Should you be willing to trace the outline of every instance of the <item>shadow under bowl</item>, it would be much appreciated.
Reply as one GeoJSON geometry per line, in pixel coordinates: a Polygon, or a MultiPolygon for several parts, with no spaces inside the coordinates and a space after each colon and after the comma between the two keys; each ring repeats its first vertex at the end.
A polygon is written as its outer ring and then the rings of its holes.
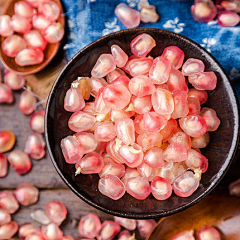
{"type": "Polygon", "coordinates": [[[195,204],[208,195],[219,182],[227,171],[235,153],[238,144],[239,132],[239,124],[238,105],[235,93],[226,74],[220,65],[212,55],[199,45],[191,40],[178,34],[164,30],[149,28],[139,28],[135,29],[129,29],[110,34],[99,39],[90,44],[77,53],[67,64],[58,77],[52,89],[48,99],[45,118],[45,133],[47,145],[53,164],[61,177],[71,190],[84,201],[96,208],[110,214],[123,217],[138,219],[157,218],[170,215],[183,210],[195,204]],[[216,111],[221,121],[221,124],[217,131],[210,133],[211,140],[210,143],[202,152],[209,160],[209,167],[207,172],[203,174],[199,188],[189,198],[183,198],[179,197],[174,194],[168,199],[164,201],[158,201],[151,194],[146,200],[137,200],[126,193],[121,199],[115,201],[101,194],[98,190],[98,182],[99,178],[97,174],[91,175],[87,175],[81,174],[76,177],[74,175],[75,169],[74,165],[70,165],[65,162],[60,146],[60,141],[67,136],[74,133],[68,127],[68,120],[72,113],[64,111],[64,99],[66,92],[70,87],[72,81],[81,76],[91,77],[91,70],[100,55],[104,53],[110,53],[110,47],[114,44],[118,45],[130,56],[130,43],[135,37],[142,33],[149,33],[155,40],[157,45],[149,54],[154,57],[161,55],[165,47],[175,45],[181,48],[185,54],[185,60],[189,58],[197,58],[201,60],[205,63],[206,71],[213,71],[217,75],[218,81],[216,89],[209,92],[209,98],[207,102],[204,106],[212,108],[216,111]]]}

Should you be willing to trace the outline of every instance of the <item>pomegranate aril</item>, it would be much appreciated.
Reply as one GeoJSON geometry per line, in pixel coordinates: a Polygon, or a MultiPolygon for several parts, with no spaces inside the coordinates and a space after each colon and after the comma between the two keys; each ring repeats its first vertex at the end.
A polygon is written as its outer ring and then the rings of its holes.
{"type": "Polygon", "coordinates": [[[146,238],[148,237],[156,226],[157,224],[155,220],[151,219],[147,220],[137,220],[137,227],[141,237],[146,238]]]}
{"type": "Polygon", "coordinates": [[[137,169],[141,177],[144,177],[147,181],[151,182],[155,176],[158,176],[160,169],[156,168],[153,168],[144,162],[142,162],[142,163],[137,169]]]}
{"type": "Polygon", "coordinates": [[[150,69],[151,69],[153,62],[153,60],[149,58],[145,57],[147,58],[140,58],[134,59],[129,61],[128,65],[131,77],[137,77],[139,75],[148,75],[150,69]]]}
{"type": "Polygon", "coordinates": [[[170,162],[181,162],[186,160],[187,158],[187,151],[184,145],[183,145],[179,143],[174,142],[170,144],[163,153],[162,156],[165,161],[170,162]]]}
{"type": "Polygon", "coordinates": [[[233,11],[239,13],[240,11],[240,4],[238,0],[217,0],[216,3],[217,8],[220,10],[228,10],[233,11]]]}
{"type": "Polygon", "coordinates": [[[1,84],[0,82],[0,103],[12,103],[14,100],[13,95],[11,89],[5,84],[1,84]]]}
{"type": "Polygon", "coordinates": [[[137,169],[135,168],[133,168],[127,167],[124,175],[121,179],[121,180],[125,185],[127,180],[128,179],[134,177],[140,176],[140,175],[137,169]]]}
{"type": "Polygon", "coordinates": [[[205,134],[201,136],[196,138],[192,138],[191,143],[192,141],[192,148],[204,148],[208,145],[210,141],[210,137],[208,132],[205,133],[205,134]]]}
{"type": "Polygon", "coordinates": [[[142,200],[146,199],[150,194],[151,193],[151,189],[148,181],[143,177],[139,177],[128,178],[125,184],[126,190],[130,195],[137,199],[142,200]]]}
{"type": "Polygon", "coordinates": [[[41,230],[40,228],[31,223],[26,223],[28,224],[24,224],[19,227],[19,229],[18,234],[19,238],[24,238],[24,239],[30,235],[31,234],[36,232],[40,232],[41,230]]]}
{"type": "Polygon", "coordinates": [[[211,227],[205,227],[203,228],[199,230],[198,230],[196,234],[199,240],[221,240],[221,236],[220,234],[215,228],[211,227]]]}
{"type": "Polygon", "coordinates": [[[107,86],[108,85],[106,81],[102,78],[98,78],[92,77],[89,79],[90,91],[91,95],[94,97],[96,97],[98,94],[100,89],[107,86]]]}
{"type": "Polygon", "coordinates": [[[78,79],[72,82],[71,86],[74,88],[75,87],[79,89],[81,94],[84,99],[88,100],[90,97],[90,86],[89,79],[91,78],[85,77],[78,77],[78,79]]]}
{"type": "Polygon", "coordinates": [[[148,5],[148,6],[145,7],[145,6],[141,8],[140,15],[141,21],[145,23],[150,23],[148,22],[154,23],[158,21],[159,17],[159,16],[156,11],[156,7],[152,5],[148,5]]]}
{"type": "Polygon", "coordinates": [[[162,57],[167,58],[171,63],[172,68],[177,69],[181,68],[183,63],[184,57],[185,57],[184,53],[179,47],[175,46],[168,46],[170,47],[166,47],[163,52],[162,57]]]}
{"type": "Polygon", "coordinates": [[[25,83],[25,80],[23,76],[15,74],[15,73],[8,71],[7,71],[4,76],[4,81],[7,86],[13,90],[19,90],[24,87],[25,83]]]}
{"type": "Polygon", "coordinates": [[[171,196],[172,192],[172,188],[171,183],[168,179],[157,176],[155,177],[154,177],[151,183],[151,187],[153,196],[158,200],[165,200],[169,198],[171,196]]]}
{"type": "Polygon", "coordinates": [[[115,14],[125,27],[130,28],[134,28],[139,26],[140,22],[140,13],[136,10],[133,9],[129,7],[124,3],[120,3],[115,9],[115,14]]]}
{"type": "Polygon", "coordinates": [[[28,2],[24,1],[19,1],[14,4],[14,10],[15,14],[16,14],[22,17],[27,18],[31,18],[34,13],[34,9],[28,2]]]}
{"type": "Polygon", "coordinates": [[[24,49],[18,53],[15,59],[15,62],[20,66],[27,66],[34,65],[42,63],[44,59],[44,55],[42,51],[39,49],[25,48],[27,49],[24,49]]]}
{"type": "MultiPolygon", "coordinates": [[[[18,210],[19,206],[19,205],[16,199],[12,193],[6,190],[1,192],[0,193],[0,206],[6,210],[9,214],[13,214],[14,213],[18,210]]],[[[2,239],[1,236],[0,239],[2,239]]]]}
{"type": "Polygon", "coordinates": [[[47,19],[44,15],[40,14],[34,14],[32,18],[32,23],[34,28],[39,30],[41,31],[46,29],[50,26],[51,22],[51,21],[47,19]]]}
{"type": "Polygon", "coordinates": [[[20,150],[13,150],[8,156],[8,160],[11,166],[17,174],[25,174],[30,171],[32,165],[30,160],[27,154],[23,152],[20,150]]]}
{"type": "Polygon", "coordinates": [[[116,176],[120,179],[125,173],[125,166],[123,164],[119,164],[114,162],[110,162],[106,164],[104,164],[104,166],[99,174],[100,178],[102,178],[106,176],[107,175],[112,175],[116,176]]]}
{"type": "Polygon", "coordinates": [[[204,63],[200,60],[198,59],[190,58],[183,64],[182,69],[182,73],[184,76],[188,76],[194,73],[200,72],[204,72],[205,67],[204,63]]]}
{"type": "Polygon", "coordinates": [[[173,143],[179,143],[183,145],[187,150],[191,148],[192,144],[191,143],[191,138],[185,133],[181,131],[176,131],[168,141],[170,144],[173,143]]]}
{"type": "Polygon", "coordinates": [[[55,223],[50,223],[47,225],[43,225],[41,229],[41,231],[43,235],[44,238],[50,240],[61,240],[63,236],[63,234],[61,230],[59,228],[55,223]]]}
{"type": "Polygon", "coordinates": [[[131,101],[134,107],[136,113],[141,114],[143,114],[149,112],[151,109],[152,108],[151,97],[152,96],[149,95],[141,97],[132,96],[132,97],[131,101]]]}
{"type": "Polygon", "coordinates": [[[118,84],[125,86],[128,90],[128,87],[130,79],[126,76],[120,76],[118,77],[113,81],[112,82],[113,85],[120,85],[118,84]]]}
{"type": "Polygon", "coordinates": [[[11,22],[10,22],[12,29],[16,32],[21,33],[25,33],[29,32],[32,26],[31,27],[31,23],[30,20],[24,17],[17,15],[13,15],[11,18],[11,22]]]}
{"type": "Polygon", "coordinates": [[[154,147],[152,148],[145,154],[144,158],[144,162],[153,168],[160,168],[164,166],[164,161],[162,157],[163,150],[159,148],[154,147]]]}
{"type": "Polygon", "coordinates": [[[172,237],[171,240],[195,240],[194,235],[193,237],[193,232],[192,230],[190,231],[187,230],[187,231],[182,232],[172,237]]]}
{"type": "Polygon", "coordinates": [[[31,184],[27,183],[22,183],[13,193],[18,202],[22,205],[27,206],[31,205],[37,202],[38,200],[39,193],[38,189],[31,184]]]}
{"type": "Polygon", "coordinates": [[[199,114],[201,110],[201,108],[200,101],[196,98],[191,97],[187,99],[189,111],[188,115],[197,114],[199,114]]]}
{"type": "Polygon", "coordinates": [[[45,239],[42,233],[40,232],[34,232],[30,234],[24,239],[27,240],[45,240],[45,239]]]}
{"type": "Polygon", "coordinates": [[[188,77],[189,82],[194,86],[192,87],[196,88],[198,90],[214,90],[216,87],[217,82],[217,78],[214,72],[200,72],[192,74],[188,77]]]}
{"type": "Polygon", "coordinates": [[[43,210],[36,210],[30,213],[31,218],[41,224],[46,225],[50,223],[51,222],[49,218],[47,216],[43,210]]]}
{"type": "Polygon", "coordinates": [[[185,77],[183,75],[179,70],[175,69],[171,69],[169,76],[168,83],[167,81],[168,90],[172,92],[172,91],[176,90],[180,90],[188,92],[188,87],[186,83],[185,77]]]}
{"type": "Polygon", "coordinates": [[[29,92],[27,91],[25,91],[21,93],[18,104],[18,107],[23,114],[28,115],[29,115],[35,110],[37,101],[35,96],[29,92]]]}
{"type": "Polygon", "coordinates": [[[126,53],[122,50],[120,46],[116,45],[112,45],[111,48],[111,52],[116,63],[117,67],[121,68],[125,66],[128,60],[128,57],[126,53]]]}
{"type": "Polygon", "coordinates": [[[131,231],[134,230],[135,230],[136,226],[137,222],[136,224],[136,220],[132,219],[129,219],[120,217],[114,216],[114,221],[118,223],[125,228],[131,231]]]}
{"type": "Polygon", "coordinates": [[[187,167],[191,169],[195,169],[200,168],[203,174],[204,173],[207,171],[208,167],[208,159],[204,156],[195,150],[191,149],[189,149],[188,152],[188,156],[185,162],[187,167]]]}
{"type": "Polygon", "coordinates": [[[164,142],[168,141],[169,137],[170,139],[171,137],[177,128],[177,124],[178,125],[176,120],[171,118],[171,119],[168,120],[167,124],[160,132],[163,137],[162,141],[164,142]]]}
{"type": "Polygon", "coordinates": [[[208,97],[208,95],[206,91],[204,90],[198,90],[194,88],[190,88],[192,89],[189,89],[188,94],[188,98],[197,98],[200,102],[201,105],[205,103],[207,101],[208,97]]]}
{"type": "Polygon", "coordinates": [[[114,159],[116,161],[114,162],[121,163],[125,163],[125,159],[120,155],[119,150],[122,145],[122,141],[120,139],[114,138],[116,139],[113,139],[109,142],[107,144],[106,150],[110,157],[114,159]]]}
{"type": "Polygon", "coordinates": [[[98,240],[110,240],[114,239],[115,236],[120,232],[121,228],[119,224],[113,221],[104,221],[102,224],[101,230],[98,232],[97,237],[98,240]]]}
{"type": "Polygon", "coordinates": [[[119,68],[116,68],[115,70],[107,74],[106,78],[108,83],[110,84],[119,77],[121,76],[125,76],[128,80],[128,78],[125,73],[124,71],[119,68]]]}
{"type": "Polygon", "coordinates": [[[201,111],[199,115],[204,118],[205,122],[206,120],[207,127],[207,131],[211,131],[209,132],[215,131],[217,130],[220,124],[220,120],[217,116],[216,111],[210,108],[208,108],[204,107],[201,111]]]}
{"type": "Polygon", "coordinates": [[[118,236],[118,240],[127,240],[132,239],[130,240],[135,240],[135,235],[133,234],[132,236],[131,233],[127,230],[123,230],[123,232],[122,230],[118,236]]]}
{"type": "Polygon", "coordinates": [[[3,225],[9,223],[11,220],[11,216],[7,211],[7,210],[1,207],[0,208],[0,225],[3,225]]]}
{"type": "Polygon", "coordinates": [[[11,21],[10,16],[6,15],[1,15],[0,18],[0,35],[4,37],[7,37],[12,35],[14,31],[13,30],[11,25],[11,21]]]}
{"type": "Polygon", "coordinates": [[[137,138],[137,143],[142,147],[143,151],[146,151],[152,148],[153,147],[161,147],[162,143],[162,135],[160,133],[154,132],[144,132],[140,134],[139,135],[137,138]]]}
{"type": "Polygon", "coordinates": [[[74,137],[78,139],[77,140],[80,144],[80,146],[84,148],[84,152],[85,154],[91,152],[93,152],[97,147],[97,141],[92,133],[82,132],[74,134],[74,137]]]}
{"type": "Polygon", "coordinates": [[[61,224],[65,219],[67,214],[67,210],[65,206],[60,202],[56,201],[50,201],[46,206],[45,212],[47,216],[51,221],[52,222],[56,223],[59,227],[61,224]]]}
{"type": "Polygon", "coordinates": [[[47,41],[43,38],[39,31],[35,30],[32,30],[28,32],[29,33],[24,34],[24,38],[26,42],[28,47],[35,49],[39,49],[43,51],[44,51],[47,45],[47,41]]]}
{"type": "Polygon", "coordinates": [[[103,122],[97,123],[95,127],[94,135],[96,140],[99,141],[104,142],[108,142],[113,139],[116,135],[115,131],[115,127],[113,123],[114,122],[109,121],[105,121],[103,122]]]}
{"type": "Polygon", "coordinates": [[[0,131],[0,153],[3,153],[8,151],[12,149],[15,143],[15,136],[12,131],[8,130],[4,130],[0,131]]]}
{"type": "Polygon", "coordinates": [[[137,134],[140,134],[145,132],[144,124],[143,120],[143,116],[142,115],[138,115],[135,117],[134,124],[135,130],[137,134]]]}
{"type": "Polygon", "coordinates": [[[186,92],[184,91],[178,90],[174,90],[172,93],[174,104],[174,110],[171,115],[171,116],[173,119],[177,119],[185,116],[188,115],[189,111],[187,99],[188,96],[186,92]]]}
{"type": "Polygon", "coordinates": [[[79,223],[78,230],[81,235],[87,238],[95,238],[99,232],[101,228],[101,223],[99,218],[97,215],[93,214],[90,213],[83,217],[81,219],[79,223]]]}
{"type": "Polygon", "coordinates": [[[36,111],[32,114],[30,118],[30,122],[29,124],[31,129],[36,132],[40,133],[44,133],[44,122],[45,110],[40,110],[36,111]]]}
{"type": "Polygon", "coordinates": [[[149,113],[145,113],[143,116],[144,129],[149,132],[158,132],[164,128],[167,124],[168,121],[166,117],[155,112],[147,112],[149,113]]]}
{"type": "Polygon", "coordinates": [[[61,41],[64,35],[64,29],[62,25],[60,24],[62,23],[56,22],[58,23],[53,23],[46,28],[43,33],[43,36],[47,42],[52,43],[56,43],[61,41]]]}
{"type": "Polygon", "coordinates": [[[38,11],[39,13],[44,15],[45,17],[51,21],[55,21],[59,18],[60,12],[60,8],[56,2],[52,1],[42,1],[38,6],[38,11]]]}
{"type": "Polygon", "coordinates": [[[77,88],[70,88],[66,93],[64,100],[64,109],[67,111],[71,112],[75,112],[80,110],[84,108],[85,106],[85,102],[81,93],[79,89],[77,88]]]}
{"type": "Polygon", "coordinates": [[[0,226],[0,239],[11,239],[15,234],[18,230],[18,226],[16,222],[12,221],[8,223],[0,226]]]}
{"type": "MultiPolygon", "coordinates": [[[[8,164],[6,156],[4,154],[0,153],[0,177],[5,177],[7,175],[8,171],[8,164]]],[[[1,222],[0,224],[1,226],[1,222]]]]}
{"type": "Polygon", "coordinates": [[[235,196],[240,197],[240,179],[237,180],[233,182],[229,185],[229,191],[230,195],[234,195],[235,196]]]}

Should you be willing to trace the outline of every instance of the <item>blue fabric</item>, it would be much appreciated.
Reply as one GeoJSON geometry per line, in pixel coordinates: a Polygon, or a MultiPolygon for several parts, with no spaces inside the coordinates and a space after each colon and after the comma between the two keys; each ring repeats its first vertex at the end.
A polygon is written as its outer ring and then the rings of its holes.
{"type": "MultiPolygon", "coordinates": [[[[235,86],[240,100],[240,84],[235,80],[240,79],[240,26],[232,27],[228,28],[219,26],[215,20],[208,23],[199,23],[193,20],[190,11],[190,7],[193,3],[193,0],[149,0],[149,3],[155,6],[160,17],[160,20],[156,23],[141,23],[140,27],[151,27],[164,29],[176,32],[188,37],[204,47],[219,61],[235,84],[235,86]]],[[[68,42],[64,47],[66,49],[67,57],[70,58],[78,51],[91,42],[109,33],[124,29],[126,28],[117,18],[114,13],[114,9],[119,3],[124,2],[131,7],[137,9],[138,0],[62,0],[65,7],[68,20],[69,29],[68,42]]]]}

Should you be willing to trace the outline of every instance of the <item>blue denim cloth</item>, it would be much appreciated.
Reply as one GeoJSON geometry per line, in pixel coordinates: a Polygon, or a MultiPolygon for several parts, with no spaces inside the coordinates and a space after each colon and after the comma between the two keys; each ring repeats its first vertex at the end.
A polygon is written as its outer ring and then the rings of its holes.
{"type": "MultiPolygon", "coordinates": [[[[156,23],[141,23],[139,27],[151,27],[169,30],[183,35],[191,39],[200,44],[208,50],[218,60],[232,80],[237,91],[240,100],[240,83],[236,82],[238,78],[240,82],[240,26],[232,27],[220,27],[215,20],[208,23],[199,23],[193,20],[190,12],[190,8],[194,1],[192,0],[149,0],[149,3],[155,6],[160,17],[160,20],[156,23]]],[[[119,3],[124,2],[131,7],[137,9],[138,0],[62,0],[66,10],[66,17],[67,15],[69,29],[68,42],[64,47],[68,58],[70,58],[78,51],[91,42],[107,34],[120,30],[125,29],[125,27],[117,18],[114,13],[114,9],[119,3]]]]}

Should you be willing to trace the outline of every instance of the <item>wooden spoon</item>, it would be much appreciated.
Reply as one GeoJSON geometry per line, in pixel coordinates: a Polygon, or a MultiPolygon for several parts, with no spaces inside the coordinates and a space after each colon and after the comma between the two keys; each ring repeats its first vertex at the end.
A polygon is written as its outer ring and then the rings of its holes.
{"type": "Polygon", "coordinates": [[[184,211],[171,216],[160,220],[158,224],[149,237],[148,240],[171,240],[172,237],[181,232],[187,230],[195,230],[195,232],[200,229],[207,226],[211,226],[216,228],[220,232],[222,240],[240,240],[240,198],[228,195],[213,195],[206,198],[194,206],[184,211]]]}
{"type": "MultiPolygon", "coordinates": [[[[24,66],[24,67],[20,66],[15,63],[15,58],[12,58],[5,55],[1,48],[0,49],[0,56],[1,60],[6,68],[15,73],[21,75],[27,75],[32,74],[38,72],[47,66],[56,54],[61,44],[61,40],[60,42],[52,44],[48,43],[46,48],[44,51],[44,61],[40,64],[28,66],[24,66]]],[[[2,14],[8,15],[10,16],[14,15],[14,4],[19,1],[22,1],[20,0],[9,0],[6,4],[6,5],[2,14]]],[[[60,8],[60,15],[58,20],[57,21],[61,23],[64,29],[65,25],[65,19],[63,15],[63,9],[60,0],[51,0],[57,3],[60,8]]],[[[4,41],[5,37],[0,36],[0,47],[2,43],[4,41]]],[[[21,36],[23,35],[21,34],[17,34],[21,36]]]]}

